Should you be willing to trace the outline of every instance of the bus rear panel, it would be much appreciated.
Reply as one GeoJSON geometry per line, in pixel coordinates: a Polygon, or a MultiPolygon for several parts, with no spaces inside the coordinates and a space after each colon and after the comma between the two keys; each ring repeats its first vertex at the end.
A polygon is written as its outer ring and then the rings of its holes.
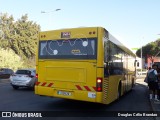
{"type": "Polygon", "coordinates": [[[97,77],[97,60],[98,32],[98,28],[79,29],[61,30],[45,32],[40,32],[39,50],[37,58],[37,71],[38,81],[35,87],[35,93],[39,95],[50,96],[61,98],[73,99],[78,100],[94,102],[98,102],[101,103],[102,80],[102,76],[97,77]]]}

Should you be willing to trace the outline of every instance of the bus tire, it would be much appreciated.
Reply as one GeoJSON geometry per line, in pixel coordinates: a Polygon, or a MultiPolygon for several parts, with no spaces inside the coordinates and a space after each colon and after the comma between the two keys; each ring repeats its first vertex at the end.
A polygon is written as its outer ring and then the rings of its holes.
{"type": "Polygon", "coordinates": [[[118,86],[117,100],[118,99],[121,97],[121,81],[118,86]]]}

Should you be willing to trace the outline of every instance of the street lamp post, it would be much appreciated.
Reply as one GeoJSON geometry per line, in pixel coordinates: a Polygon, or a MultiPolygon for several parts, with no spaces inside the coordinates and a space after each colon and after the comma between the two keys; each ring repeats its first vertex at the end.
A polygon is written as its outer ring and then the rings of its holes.
{"type": "MultiPolygon", "coordinates": [[[[160,50],[155,56],[156,57],[160,54],[160,50]]],[[[158,46],[160,46],[160,42],[158,42],[158,46]]],[[[160,34],[156,34],[159,35],[160,35],[160,34]]]]}
{"type": "MultiPolygon", "coordinates": [[[[142,74],[143,62],[143,57],[142,54],[143,56],[143,52],[142,48],[143,50],[143,45],[141,45],[141,76],[142,74]]],[[[145,38],[142,38],[142,42],[143,40],[145,38]]]]}
{"type": "Polygon", "coordinates": [[[142,54],[142,50],[143,46],[141,46],[141,76],[142,74],[143,62],[143,61],[142,58],[143,60],[142,54]]]}

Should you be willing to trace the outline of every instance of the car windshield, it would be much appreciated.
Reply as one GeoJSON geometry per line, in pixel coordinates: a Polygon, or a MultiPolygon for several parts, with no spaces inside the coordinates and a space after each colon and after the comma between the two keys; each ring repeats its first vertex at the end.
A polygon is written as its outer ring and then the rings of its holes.
{"type": "Polygon", "coordinates": [[[16,74],[20,74],[31,75],[31,71],[27,70],[18,70],[17,69],[16,74]]]}

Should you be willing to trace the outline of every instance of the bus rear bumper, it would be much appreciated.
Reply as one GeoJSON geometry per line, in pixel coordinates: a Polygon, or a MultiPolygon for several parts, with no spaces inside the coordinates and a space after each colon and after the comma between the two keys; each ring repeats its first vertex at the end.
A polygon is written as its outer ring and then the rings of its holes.
{"type": "Polygon", "coordinates": [[[63,89],[55,88],[45,87],[39,86],[35,86],[35,94],[45,96],[54,97],[68,99],[78,100],[83,101],[94,102],[98,103],[102,103],[102,93],[100,92],[91,91],[75,90],[63,89]]]}

